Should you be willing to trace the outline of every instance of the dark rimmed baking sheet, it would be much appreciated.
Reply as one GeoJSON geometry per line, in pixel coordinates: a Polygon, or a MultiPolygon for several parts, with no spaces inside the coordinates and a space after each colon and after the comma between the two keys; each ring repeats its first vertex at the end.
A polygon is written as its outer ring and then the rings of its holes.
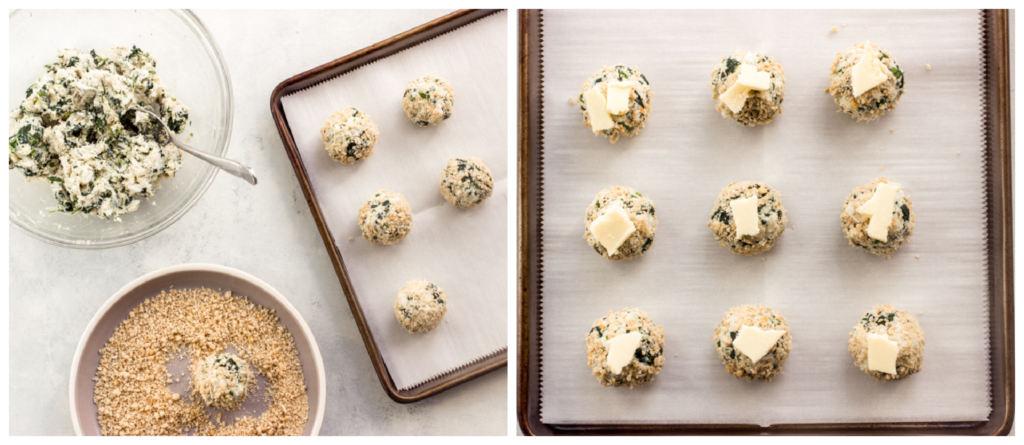
{"type": "MultiPolygon", "coordinates": [[[[541,101],[541,94],[551,94],[549,88],[550,73],[543,77],[537,53],[542,41],[539,37],[539,14],[535,11],[525,11],[521,16],[520,144],[521,148],[520,195],[520,272],[520,418],[526,431],[535,433],[632,431],[671,432],[730,432],[753,431],[782,432],[819,431],[823,428],[832,428],[836,431],[852,431],[878,425],[870,423],[851,425],[832,424],[778,425],[763,429],[755,425],[720,424],[632,425],[595,425],[583,427],[576,425],[552,425],[541,421],[540,372],[539,322],[543,319],[538,299],[538,290],[545,284],[541,277],[550,258],[539,254],[542,226],[550,222],[540,215],[542,197],[546,198],[539,182],[543,168],[541,114],[551,112],[550,108],[575,92],[557,92],[554,99],[541,101]]],[[[1012,347],[1006,348],[1004,333],[1010,328],[1007,312],[1012,301],[1006,297],[1005,276],[1001,274],[1010,260],[1006,250],[1009,226],[1005,224],[1009,215],[1002,212],[1004,177],[999,169],[1004,155],[1008,158],[1008,137],[1004,148],[993,117],[987,121],[988,140],[994,142],[985,149],[988,176],[979,176],[978,181],[988,180],[988,261],[989,269],[987,277],[981,277],[981,285],[990,289],[994,304],[989,309],[989,319],[993,329],[989,333],[992,339],[992,416],[988,422],[955,422],[944,426],[959,426],[978,433],[983,424],[991,432],[999,431],[1008,410],[1012,412],[1012,403],[1007,403],[1005,364],[1013,362],[1004,359],[1008,353],[1012,358],[1012,347]]],[[[995,25],[1000,12],[987,13],[983,33],[988,42],[981,52],[991,59],[983,87],[989,95],[1000,99],[1006,92],[999,93],[1000,66],[1004,62],[1005,27],[1002,32],[995,25]]],[[[991,110],[989,116],[1003,116],[998,113],[1002,101],[989,99],[985,105],[991,110]]],[[[911,432],[922,424],[905,423],[890,432],[911,432]]],[[[687,362],[668,356],[670,365],[685,366],[687,362]]],[[[658,105],[655,101],[651,125],[658,119],[658,105]]],[[[657,95],[658,82],[652,77],[656,100],[667,95],[657,95]]],[[[588,72],[580,75],[581,80],[587,76],[588,72]]],[[[544,343],[545,350],[551,346],[544,343]]]]}
{"type": "MultiPolygon", "coordinates": [[[[483,352],[474,359],[450,365],[440,376],[406,389],[396,382],[390,371],[380,344],[382,333],[374,331],[370,315],[364,308],[370,303],[377,309],[383,305],[390,306],[401,283],[394,286],[394,291],[385,296],[357,294],[358,280],[369,280],[373,278],[364,273],[359,276],[350,276],[349,271],[353,263],[347,266],[338,247],[339,243],[367,242],[362,239],[349,241],[351,234],[347,233],[343,235],[335,233],[341,228],[334,226],[341,218],[332,218],[330,214],[331,206],[322,205],[317,198],[317,178],[311,178],[310,166],[319,166],[321,161],[332,162],[328,158],[320,159],[305,159],[309,156],[322,153],[306,153],[304,159],[303,141],[309,142],[307,131],[300,137],[292,133],[296,123],[289,123],[283,98],[297,93],[307,88],[316,86],[354,71],[372,63],[377,62],[445,34],[458,31],[463,27],[498,12],[493,10],[462,10],[449,15],[377,44],[294,77],[284,82],[275,90],[271,100],[272,110],[286,149],[295,169],[303,190],[336,270],[376,371],[384,388],[393,399],[400,402],[409,402],[433,395],[504,365],[507,361],[505,352],[507,348],[499,345],[494,349],[483,352]]],[[[398,138],[399,128],[397,123],[390,128],[382,128],[382,137],[377,149],[383,151],[385,138],[392,137],[387,146],[394,153],[398,150],[410,150],[416,145],[398,138]]],[[[425,198],[420,201],[412,202],[414,213],[420,208],[435,214],[449,210],[425,198]]],[[[382,121],[394,121],[394,112],[404,117],[399,106],[396,111],[390,108],[382,108],[376,113],[382,121]]],[[[436,129],[427,128],[422,136],[438,138],[436,129]]],[[[503,172],[495,173],[493,169],[503,165],[503,160],[492,162],[492,173],[504,178],[503,172]]],[[[452,263],[452,256],[456,252],[441,252],[440,258],[452,263]]],[[[504,207],[504,203],[499,199],[493,199],[490,205],[504,207]]],[[[369,162],[379,161],[387,157],[377,153],[369,162]]],[[[436,188],[436,179],[432,179],[422,190],[429,190],[431,185],[436,188]]],[[[429,231],[429,224],[420,223],[419,232],[429,231]]],[[[391,254],[397,253],[404,249],[395,249],[391,245],[392,249],[379,252],[391,254]]],[[[416,194],[420,191],[405,191],[406,196],[413,201],[417,199],[409,194],[416,194]]],[[[457,288],[461,283],[440,284],[444,287],[457,288]]],[[[437,177],[446,158],[441,160],[436,169],[437,177]]],[[[397,247],[404,248],[416,247],[403,240],[403,245],[397,247]]],[[[464,104],[462,114],[474,112],[464,104]]],[[[391,103],[398,104],[397,100],[381,100],[381,104],[391,103]]],[[[464,298],[473,298],[472,292],[462,292],[464,298]]],[[[338,165],[338,175],[344,175],[343,167],[350,167],[338,165]]],[[[418,231],[414,217],[414,229],[410,237],[414,237],[418,231]]],[[[483,214],[464,214],[452,216],[473,217],[483,214]]],[[[456,299],[449,309],[449,316],[455,309],[456,299]]],[[[457,104],[453,122],[458,118],[459,108],[457,104]]],[[[408,74],[410,79],[427,73],[408,74]]],[[[504,255],[494,260],[504,264],[504,255]]],[[[466,156],[462,152],[450,156],[466,156]]],[[[360,105],[362,109],[375,105],[360,105]]],[[[456,97],[458,98],[458,85],[456,85],[456,97]]],[[[423,167],[433,172],[435,168],[423,167]]],[[[359,210],[356,205],[352,212],[359,210]]],[[[445,122],[450,127],[455,124],[445,122]]],[[[385,184],[381,184],[379,188],[385,188],[385,184]]],[[[339,190],[330,190],[332,194],[339,190]]],[[[385,277],[388,272],[382,271],[385,277]]],[[[417,157],[416,153],[409,154],[417,157]]],[[[406,120],[406,124],[413,125],[406,120]]],[[[361,167],[357,165],[350,168],[361,167]]],[[[320,195],[325,193],[322,189],[320,195]]]]}

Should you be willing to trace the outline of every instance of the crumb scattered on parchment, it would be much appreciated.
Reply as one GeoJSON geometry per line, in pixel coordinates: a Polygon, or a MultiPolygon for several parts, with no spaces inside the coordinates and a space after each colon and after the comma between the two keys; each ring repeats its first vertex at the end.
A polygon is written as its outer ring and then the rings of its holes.
{"type": "Polygon", "coordinates": [[[960,151],[957,151],[957,156],[958,156],[962,153],[960,151]]]}
{"type": "Polygon", "coordinates": [[[926,70],[930,71],[932,68],[930,64],[926,64],[926,66],[925,64],[926,70]]]}
{"type": "Polygon", "coordinates": [[[354,237],[350,237],[349,240],[350,242],[354,241],[354,237]]]}
{"type": "Polygon", "coordinates": [[[886,167],[882,166],[881,165],[880,170],[884,170],[884,168],[886,167]]]}
{"type": "Polygon", "coordinates": [[[245,298],[204,288],[164,291],[135,307],[113,333],[105,346],[99,350],[100,363],[95,376],[94,402],[97,407],[99,424],[104,435],[182,435],[188,431],[197,435],[301,435],[308,419],[308,399],[301,365],[292,335],[281,324],[274,312],[254,304],[245,298]],[[269,405],[260,416],[238,417],[232,426],[210,418],[200,397],[178,398],[165,383],[171,376],[167,368],[168,362],[176,358],[188,359],[192,363],[199,363],[209,355],[223,352],[230,345],[267,379],[266,397],[269,405]],[[249,338],[260,340],[249,344],[249,338]]]}
{"type": "Polygon", "coordinates": [[[674,357],[678,357],[678,354],[675,354],[674,357]]]}
{"type": "Polygon", "coordinates": [[[915,259],[920,259],[920,255],[915,255],[915,259]]]}
{"type": "Polygon", "coordinates": [[[569,102],[571,105],[575,105],[577,104],[576,99],[577,98],[571,97],[569,98],[569,102]]]}
{"type": "Polygon", "coordinates": [[[894,128],[890,128],[890,133],[894,133],[895,129],[894,128]]]}
{"type": "Polygon", "coordinates": [[[762,262],[765,262],[766,260],[766,258],[762,258],[762,262]]]}
{"type": "Polygon", "coordinates": [[[833,34],[834,33],[838,31],[838,27],[834,26],[833,27],[832,26],[830,30],[833,34]]]}

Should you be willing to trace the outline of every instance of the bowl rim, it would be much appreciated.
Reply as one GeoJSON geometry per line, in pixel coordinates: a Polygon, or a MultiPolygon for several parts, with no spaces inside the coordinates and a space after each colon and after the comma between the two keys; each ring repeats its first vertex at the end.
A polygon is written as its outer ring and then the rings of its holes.
{"type": "Polygon", "coordinates": [[[71,367],[69,391],[71,419],[76,436],[83,436],[77,410],[76,381],[81,365],[81,359],[84,355],[87,339],[91,337],[99,322],[115,304],[136,288],[149,281],[162,276],[183,272],[212,272],[231,276],[254,284],[273,298],[280,307],[296,319],[302,333],[309,341],[313,355],[319,388],[316,414],[310,436],[318,436],[322,426],[326,404],[326,379],[322,356],[319,347],[311,330],[301,315],[281,293],[264,281],[243,271],[222,265],[203,263],[189,263],[162,268],[145,274],[133,280],[121,288],[102,305],[90,321],[79,340],[71,367]]]}
{"type": "MultiPolygon", "coordinates": [[[[165,230],[184,216],[200,201],[212,184],[220,170],[216,168],[212,168],[212,172],[206,180],[200,184],[196,194],[177,211],[149,230],[126,238],[105,242],[99,242],[88,240],[67,241],[49,237],[30,228],[14,218],[12,212],[9,217],[9,223],[21,231],[40,241],[56,246],[87,250],[94,250],[119,247],[136,243],[153,236],[165,230]]],[[[217,43],[208,29],[199,17],[190,9],[177,10],[171,9],[167,12],[179,14],[192,24],[195,29],[207,43],[221,74],[219,81],[225,88],[226,104],[228,115],[224,126],[225,134],[225,144],[224,151],[219,155],[224,156],[230,151],[234,117],[234,98],[230,72],[226,61],[217,43]]],[[[9,20],[17,13],[24,9],[12,9],[9,14],[9,20]]]]}

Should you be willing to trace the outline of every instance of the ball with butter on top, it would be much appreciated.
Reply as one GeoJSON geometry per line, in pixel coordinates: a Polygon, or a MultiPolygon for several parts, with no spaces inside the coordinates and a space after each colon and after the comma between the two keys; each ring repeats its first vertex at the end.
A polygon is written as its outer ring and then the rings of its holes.
{"type": "Polygon", "coordinates": [[[751,256],[766,252],[772,248],[785,230],[788,220],[779,192],[762,182],[756,181],[747,181],[729,184],[718,195],[707,226],[711,228],[718,243],[735,254],[751,256]]]}
{"type": "Polygon", "coordinates": [[[913,210],[913,204],[900,184],[885,178],[879,178],[872,182],[855,188],[843,203],[840,222],[845,236],[853,246],[879,256],[888,257],[912,236],[916,220],[913,210]]]}
{"type": "Polygon", "coordinates": [[[853,357],[855,365],[873,378],[880,381],[892,381],[901,380],[921,371],[924,357],[925,336],[916,318],[905,310],[899,310],[887,304],[878,304],[870,311],[864,313],[849,334],[848,349],[853,357]]]}
{"type": "Polygon", "coordinates": [[[882,116],[888,111],[895,109],[904,92],[905,79],[904,74],[892,54],[867,41],[838,53],[831,67],[830,85],[826,90],[834,99],[840,110],[859,121],[871,121],[882,116]]]}
{"type": "Polygon", "coordinates": [[[742,305],[729,310],[717,326],[712,337],[719,356],[725,366],[727,372],[735,377],[751,381],[762,381],[769,382],[782,372],[782,368],[792,349],[792,339],[788,322],[776,308],[759,305],[742,305]]]}
{"type": "Polygon", "coordinates": [[[635,259],[647,252],[653,244],[658,224],[653,201],[629,187],[615,186],[600,191],[586,210],[584,239],[594,251],[608,259],[617,261],[635,259]]]}
{"type": "Polygon", "coordinates": [[[737,51],[731,55],[723,58],[713,71],[709,86],[712,91],[712,97],[716,102],[715,107],[723,117],[732,119],[739,124],[746,126],[769,124],[777,115],[782,113],[782,105],[785,94],[785,73],[781,65],[772,57],[760,53],[737,51]]]}
{"type": "Polygon", "coordinates": [[[647,312],[632,308],[618,311],[608,311],[606,315],[594,322],[586,338],[588,366],[592,368],[592,373],[603,386],[626,386],[631,389],[651,383],[664,365],[664,327],[653,322],[647,312]]]}
{"type": "Polygon", "coordinates": [[[579,97],[579,108],[584,117],[583,122],[593,133],[607,138],[613,144],[622,136],[632,137],[639,134],[646,124],[651,112],[651,99],[653,94],[646,76],[636,68],[623,65],[617,65],[610,67],[604,67],[584,82],[579,97]]]}

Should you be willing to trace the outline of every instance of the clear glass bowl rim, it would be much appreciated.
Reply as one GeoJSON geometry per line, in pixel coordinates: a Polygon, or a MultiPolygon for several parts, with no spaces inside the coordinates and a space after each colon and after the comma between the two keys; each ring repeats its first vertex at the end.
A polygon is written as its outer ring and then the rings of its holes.
{"type": "MultiPolygon", "coordinates": [[[[129,245],[159,233],[176,222],[195,206],[205,194],[215,179],[219,170],[214,167],[211,173],[199,187],[196,192],[182,207],[155,226],[127,237],[106,241],[74,242],[49,236],[36,230],[29,225],[16,218],[12,211],[9,217],[11,224],[30,236],[46,243],[58,246],[82,249],[100,249],[118,247],[129,245]]],[[[213,56],[215,68],[219,75],[219,82],[223,87],[223,93],[226,105],[227,117],[224,127],[225,131],[223,156],[229,148],[233,124],[233,92],[230,74],[220,49],[210,32],[196,14],[191,10],[169,10],[183,17],[187,24],[191,25],[202,38],[204,44],[213,56]]],[[[22,9],[14,9],[9,14],[9,20],[13,18],[22,9]]]]}

